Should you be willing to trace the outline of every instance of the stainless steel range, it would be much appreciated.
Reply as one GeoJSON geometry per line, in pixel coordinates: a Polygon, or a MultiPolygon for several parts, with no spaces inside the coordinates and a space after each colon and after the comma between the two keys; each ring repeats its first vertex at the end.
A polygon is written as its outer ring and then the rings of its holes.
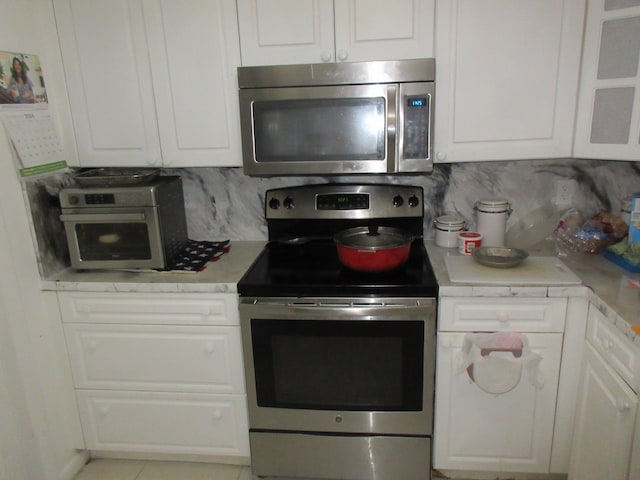
{"type": "Polygon", "coordinates": [[[437,285],[421,238],[423,230],[423,193],[421,187],[375,184],[327,184],[269,190],[265,197],[265,210],[270,242],[238,284],[249,410],[252,468],[255,475],[337,479],[430,479],[432,434],[437,285]],[[406,231],[412,239],[407,260],[389,270],[370,272],[346,268],[338,257],[333,235],[357,227],[371,227],[371,235],[377,235],[380,227],[406,231]]]}

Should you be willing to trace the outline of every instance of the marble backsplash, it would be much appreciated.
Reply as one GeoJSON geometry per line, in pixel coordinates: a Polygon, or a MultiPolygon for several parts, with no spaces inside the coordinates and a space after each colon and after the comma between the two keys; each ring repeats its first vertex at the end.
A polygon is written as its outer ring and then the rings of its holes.
{"type": "MultiPolygon", "coordinates": [[[[507,229],[527,221],[533,213],[576,207],[587,217],[603,211],[619,214],[623,199],[640,190],[640,163],[628,162],[566,159],[438,164],[431,174],[398,176],[288,177],[259,178],[245,176],[240,168],[202,168],[168,169],[162,173],[182,176],[189,237],[196,240],[263,240],[267,238],[267,229],[264,217],[264,193],[271,188],[315,183],[342,182],[391,183],[423,186],[425,194],[424,236],[429,239],[434,237],[433,219],[445,213],[456,211],[468,220],[470,228],[474,228],[474,203],[482,198],[503,198],[508,200],[513,211],[507,222],[507,229]],[[570,205],[556,206],[556,181],[560,179],[572,180],[575,190],[570,205]]],[[[26,181],[24,191],[32,216],[34,240],[42,277],[46,278],[67,267],[69,263],[63,226],[59,219],[60,210],[57,196],[60,188],[70,184],[71,180],[68,174],[57,174],[26,181]]]]}

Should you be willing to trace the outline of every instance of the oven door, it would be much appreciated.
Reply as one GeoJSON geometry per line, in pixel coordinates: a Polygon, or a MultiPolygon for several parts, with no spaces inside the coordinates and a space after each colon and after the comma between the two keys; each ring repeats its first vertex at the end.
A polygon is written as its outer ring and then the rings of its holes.
{"type": "Polygon", "coordinates": [[[162,268],[166,266],[162,246],[157,207],[138,207],[134,208],[93,209],[89,208],[77,209],[65,209],[60,217],[64,224],[68,242],[71,264],[74,268],[87,269],[114,268],[162,268]]]}
{"type": "Polygon", "coordinates": [[[353,85],[334,87],[303,87],[244,89],[240,90],[240,110],[244,174],[251,175],[331,174],[364,173],[389,173],[395,170],[396,136],[397,84],[383,85],[353,85]]]}
{"type": "Polygon", "coordinates": [[[432,416],[434,375],[435,299],[346,299],[242,298],[240,310],[251,429],[305,432],[330,432],[375,434],[430,435],[432,430],[432,416]]]}

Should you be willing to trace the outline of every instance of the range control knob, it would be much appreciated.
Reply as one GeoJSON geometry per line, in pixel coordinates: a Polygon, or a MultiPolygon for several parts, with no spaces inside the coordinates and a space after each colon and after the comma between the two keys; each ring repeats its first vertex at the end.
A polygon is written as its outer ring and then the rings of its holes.
{"type": "Polygon", "coordinates": [[[280,201],[276,198],[271,198],[268,204],[271,209],[278,209],[280,206],[280,201]]]}
{"type": "Polygon", "coordinates": [[[403,205],[404,201],[402,197],[399,195],[397,195],[393,197],[393,204],[395,207],[399,207],[403,205]]]}
{"type": "Polygon", "coordinates": [[[415,207],[419,205],[419,200],[417,196],[413,195],[408,199],[408,203],[410,207],[415,207]]]}
{"type": "Polygon", "coordinates": [[[286,197],[283,202],[283,206],[288,209],[290,209],[294,207],[295,206],[294,201],[291,197],[286,197]]]}
{"type": "Polygon", "coordinates": [[[68,200],[71,205],[75,205],[79,204],[80,200],[78,196],[74,195],[72,195],[68,197],[68,200]]]}

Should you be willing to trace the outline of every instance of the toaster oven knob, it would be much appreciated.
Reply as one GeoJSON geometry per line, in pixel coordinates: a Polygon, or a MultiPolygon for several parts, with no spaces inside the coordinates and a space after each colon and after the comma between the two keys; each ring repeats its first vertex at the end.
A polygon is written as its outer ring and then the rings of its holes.
{"type": "Polygon", "coordinates": [[[294,201],[292,198],[288,197],[286,197],[283,202],[283,206],[288,209],[290,209],[294,207],[295,206],[294,201]]]}
{"type": "Polygon", "coordinates": [[[399,195],[397,195],[393,197],[393,204],[395,207],[399,207],[403,205],[404,201],[402,197],[399,195]]]}
{"type": "Polygon", "coordinates": [[[413,195],[408,199],[408,203],[410,207],[415,207],[419,205],[419,199],[414,195],[413,195]]]}
{"type": "Polygon", "coordinates": [[[278,199],[274,198],[272,198],[269,202],[269,207],[274,210],[279,208],[280,207],[280,203],[278,199]]]}

